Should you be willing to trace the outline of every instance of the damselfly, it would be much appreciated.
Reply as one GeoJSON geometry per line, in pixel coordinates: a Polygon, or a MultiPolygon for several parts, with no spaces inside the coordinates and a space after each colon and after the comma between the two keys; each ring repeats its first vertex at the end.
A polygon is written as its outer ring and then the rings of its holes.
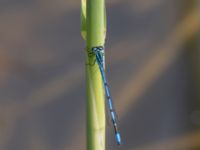
{"type": "Polygon", "coordinates": [[[106,98],[107,98],[107,101],[110,114],[114,129],[116,141],[118,145],[121,145],[122,141],[121,143],[121,136],[117,126],[117,120],[116,113],[113,106],[112,98],[110,93],[110,89],[106,78],[104,66],[104,47],[102,46],[97,46],[99,47],[94,47],[92,48],[92,52],[95,54],[97,63],[99,67],[101,74],[104,86],[106,98]]]}

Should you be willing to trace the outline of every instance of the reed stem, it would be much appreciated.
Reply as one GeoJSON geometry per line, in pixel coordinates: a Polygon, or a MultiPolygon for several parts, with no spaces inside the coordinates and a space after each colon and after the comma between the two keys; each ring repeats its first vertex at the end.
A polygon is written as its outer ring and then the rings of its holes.
{"type": "Polygon", "coordinates": [[[81,28],[83,38],[86,40],[86,77],[87,95],[86,93],[87,99],[86,107],[87,129],[87,150],[105,150],[105,100],[104,89],[102,79],[98,65],[95,63],[95,55],[91,55],[91,51],[92,47],[99,46],[103,46],[105,42],[105,32],[106,34],[105,27],[105,0],[82,0],[82,8],[81,19],[82,23],[81,28]]]}

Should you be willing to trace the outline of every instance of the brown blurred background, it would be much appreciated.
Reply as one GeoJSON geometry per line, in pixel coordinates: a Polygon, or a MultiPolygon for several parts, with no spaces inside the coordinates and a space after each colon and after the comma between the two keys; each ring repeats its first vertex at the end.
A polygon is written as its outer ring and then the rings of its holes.
{"type": "MultiPolygon", "coordinates": [[[[107,73],[120,123],[120,127],[123,138],[123,146],[118,148],[115,143],[111,124],[107,129],[107,149],[112,150],[116,149],[131,150],[200,150],[200,94],[200,4],[199,0],[107,0],[108,29],[106,49],[107,73]]],[[[0,150],[85,150],[85,103],[84,42],[80,34],[80,0],[55,0],[0,0],[0,150]]]]}

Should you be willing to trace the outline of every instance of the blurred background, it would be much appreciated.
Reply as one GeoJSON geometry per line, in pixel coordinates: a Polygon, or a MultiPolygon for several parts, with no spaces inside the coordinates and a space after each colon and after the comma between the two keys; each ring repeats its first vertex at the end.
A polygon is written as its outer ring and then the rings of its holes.
{"type": "MultiPolygon", "coordinates": [[[[112,125],[107,126],[107,149],[112,150],[116,149],[131,150],[200,150],[200,33],[200,0],[107,0],[108,28],[106,46],[107,75],[109,80],[119,119],[123,140],[123,146],[118,148],[115,143],[112,125]]],[[[0,150],[85,150],[85,73],[84,42],[80,34],[80,0],[8,0],[0,0],[0,150]]]]}

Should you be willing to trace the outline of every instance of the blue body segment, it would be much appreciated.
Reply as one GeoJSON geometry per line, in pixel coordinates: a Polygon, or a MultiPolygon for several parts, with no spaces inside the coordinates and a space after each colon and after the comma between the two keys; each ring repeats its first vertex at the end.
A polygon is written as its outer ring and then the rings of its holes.
{"type": "Polygon", "coordinates": [[[116,135],[116,140],[118,145],[121,145],[121,137],[119,132],[117,132],[116,135]]]}
{"type": "Polygon", "coordinates": [[[103,82],[105,90],[105,94],[107,99],[108,106],[111,117],[111,118],[113,125],[115,134],[115,138],[118,145],[121,145],[122,141],[121,143],[121,136],[117,126],[117,120],[116,113],[114,109],[112,100],[109,87],[108,82],[107,83],[104,67],[104,47],[100,46],[98,47],[96,47],[92,48],[92,50],[96,57],[96,60],[100,70],[103,82]]]}

